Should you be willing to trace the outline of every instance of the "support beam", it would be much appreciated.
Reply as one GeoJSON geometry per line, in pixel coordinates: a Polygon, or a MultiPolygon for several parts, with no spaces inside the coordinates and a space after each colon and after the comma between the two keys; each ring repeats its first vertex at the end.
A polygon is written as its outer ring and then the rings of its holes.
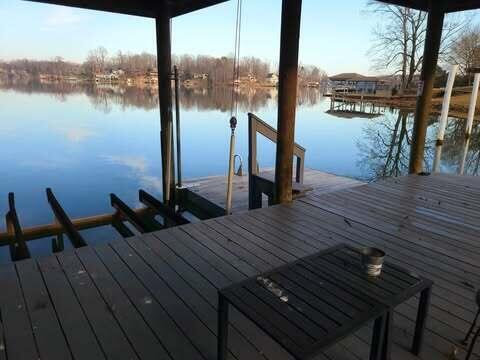
{"type": "Polygon", "coordinates": [[[173,206],[175,187],[173,156],[173,148],[172,99],[171,76],[171,42],[170,19],[166,8],[156,19],[157,53],[158,79],[159,99],[161,122],[161,141],[162,163],[163,203],[173,206]]]}
{"type": "Polygon", "coordinates": [[[275,181],[275,203],[284,203],[292,200],[292,182],[294,143],[295,122],[297,95],[298,69],[298,61],[301,15],[302,0],[283,0],[282,7],[281,39],[280,54],[279,79],[278,104],[278,119],[277,130],[278,132],[276,154],[275,181]]]}
{"type": "Polygon", "coordinates": [[[444,12],[445,0],[429,0],[429,11],[422,69],[418,94],[413,133],[410,156],[409,172],[414,174],[421,173],[424,167],[424,154],[428,120],[430,114],[434,80],[438,59],[445,13],[444,12]]]}

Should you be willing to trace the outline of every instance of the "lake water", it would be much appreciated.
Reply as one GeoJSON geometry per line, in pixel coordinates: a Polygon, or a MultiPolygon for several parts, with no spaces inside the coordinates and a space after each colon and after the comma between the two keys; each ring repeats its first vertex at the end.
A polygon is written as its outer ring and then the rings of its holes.
{"type": "MultiPolygon", "coordinates": [[[[18,211],[22,225],[27,226],[52,222],[53,216],[45,197],[45,189],[50,186],[71,218],[111,212],[108,194],[113,192],[131,206],[138,206],[137,189],[141,188],[160,196],[161,187],[160,126],[158,106],[158,95],[154,89],[126,88],[107,86],[82,86],[70,84],[27,84],[0,87],[0,161],[2,169],[0,179],[0,215],[7,213],[7,192],[15,192],[18,211]]],[[[329,114],[330,100],[315,89],[307,89],[299,94],[296,131],[296,141],[307,149],[305,166],[319,170],[369,181],[382,176],[399,175],[406,172],[413,115],[396,109],[381,109],[383,114],[374,118],[353,117],[345,119],[344,114],[329,114]]],[[[228,161],[230,102],[231,96],[230,89],[219,88],[211,90],[184,90],[181,95],[182,145],[183,175],[185,179],[226,173],[228,161]]],[[[252,112],[276,127],[276,90],[267,91],[243,90],[239,92],[237,140],[236,152],[247,161],[247,112],[252,112]]],[[[458,173],[464,147],[464,120],[450,118],[442,153],[441,171],[458,173]]],[[[477,174],[480,160],[479,125],[475,123],[474,134],[466,157],[465,174],[477,174]]],[[[261,168],[274,166],[275,146],[266,141],[260,141],[258,157],[261,168]]],[[[89,243],[96,243],[118,236],[108,227],[83,232],[89,243]]],[[[430,123],[426,156],[427,168],[431,168],[434,155],[434,138],[438,121],[434,116],[430,123]]],[[[46,241],[34,241],[29,246],[35,255],[50,252],[46,241]]]]}

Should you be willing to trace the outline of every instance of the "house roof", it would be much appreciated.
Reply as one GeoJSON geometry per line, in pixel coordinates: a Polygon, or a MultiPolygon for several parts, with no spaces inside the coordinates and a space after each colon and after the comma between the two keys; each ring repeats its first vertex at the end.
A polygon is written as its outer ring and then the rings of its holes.
{"type": "Polygon", "coordinates": [[[170,9],[170,15],[173,17],[182,15],[227,1],[228,0],[26,0],[30,1],[46,3],[74,7],[132,15],[148,17],[156,17],[160,14],[164,13],[166,9],[170,9]]]}
{"type": "MultiPolygon", "coordinates": [[[[471,10],[480,8],[480,0],[445,0],[445,12],[454,12],[458,11],[471,10]]],[[[379,0],[382,2],[403,6],[420,10],[428,11],[430,2],[433,2],[434,6],[438,6],[439,0],[379,0]]]]}
{"type": "Polygon", "coordinates": [[[379,81],[379,78],[374,76],[366,76],[356,73],[342,73],[329,77],[330,80],[335,81],[379,81]]]}

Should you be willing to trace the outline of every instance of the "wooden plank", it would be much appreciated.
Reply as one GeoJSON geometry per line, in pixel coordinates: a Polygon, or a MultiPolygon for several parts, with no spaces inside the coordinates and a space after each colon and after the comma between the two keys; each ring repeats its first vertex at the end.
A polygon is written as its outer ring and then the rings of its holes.
{"type": "Polygon", "coordinates": [[[139,190],[139,201],[145,205],[153,209],[161,215],[164,219],[165,226],[167,227],[171,226],[188,224],[190,222],[180,214],[177,213],[169,207],[165,205],[157,199],[145,191],[143,190],[139,190]]]}
{"type": "Polygon", "coordinates": [[[148,266],[133,250],[133,249],[124,242],[119,241],[112,243],[112,247],[120,257],[141,281],[144,286],[149,290],[155,299],[156,299],[198,350],[208,358],[214,358],[216,354],[216,339],[213,333],[177,295],[172,290],[165,281],[148,266]],[[197,334],[202,334],[201,338],[197,334]]]}
{"type": "Polygon", "coordinates": [[[196,241],[192,238],[186,233],[177,228],[171,230],[172,240],[167,243],[175,249],[178,249],[177,245],[180,243],[183,248],[184,246],[186,251],[190,251],[201,258],[209,263],[218,271],[231,281],[240,281],[244,279],[244,275],[227,263],[221,258],[217,256],[213,253],[201,246],[197,246],[196,241]]]}
{"type": "Polygon", "coordinates": [[[118,219],[118,216],[112,223],[112,227],[115,228],[120,235],[125,238],[135,236],[135,234],[124,224],[122,220],[118,219]]]}
{"type": "MultiPolygon", "coordinates": [[[[175,253],[165,244],[169,242],[177,240],[169,235],[170,231],[163,231],[155,234],[158,238],[145,238],[146,244],[161,257],[179,274],[200,294],[211,304],[216,308],[218,299],[217,290],[221,287],[217,284],[218,278],[216,271],[206,271],[196,266],[197,262],[190,263],[185,261],[183,253],[175,253]]],[[[269,338],[254,325],[236,311],[232,309],[230,316],[231,321],[238,330],[253,344],[258,348],[260,353],[265,355],[270,359],[282,359],[286,358],[286,352],[279,347],[273,340],[269,338]]],[[[177,247],[177,252],[181,249],[177,247]]],[[[190,258],[194,255],[190,253],[190,258]]],[[[201,224],[195,224],[196,227],[201,224]]],[[[222,285],[224,280],[221,280],[222,285]]]]}
{"type": "Polygon", "coordinates": [[[138,357],[112,313],[113,311],[104,300],[93,283],[89,275],[73,251],[69,251],[58,254],[57,257],[76,296],[83,309],[88,320],[107,358],[112,359],[137,359],[138,357]]]}
{"type": "Polygon", "coordinates": [[[2,285],[2,291],[0,291],[0,303],[1,319],[5,336],[5,346],[1,352],[3,357],[5,357],[5,350],[8,359],[21,360],[27,360],[40,358],[37,348],[23,295],[20,286],[15,267],[13,264],[9,264],[0,266],[0,282],[2,285]]]}
{"type": "MultiPolygon", "coordinates": [[[[160,240],[167,241],[166,239],[166,235],[175,231],[176,230],[169,230],[168,232],[162,231],[163,232],[153,233],[156,235],[161,235],[159,234],[163,235],[159,237],[160,240]]],[[[255,328],[250,328],[245,334],[254,334],[259,331],[257,329],[255,333],[255,328]]],[[[177,248],[179,258],[184,259],[186,254],[180,251],[180,247],[178,250],[177,248]]],[[[210,273],[206,270],[202,270],[202,268],[198,268],[197,271],[198,271],[203,275],[210,273]]],[[[158,242],[150,241],[149,240],[149,245],[153,247],[158,246],[158,242]]],[[[162,255],[169,251],[165,248],[164,248],[160,250],[159,249],[158,254],[162,254],[162,255]]],[[[245,324],[245,322],[244,321],[239,323],[239,326],[245,324]]],[[[198,226],[202,224],[196,224],[191,226],[197,227],[198,226]]],[[[189,276],[193,273],[189,271],[187,276],[189,276]]],[[[215,296],[213,296],[213,300],[217,300],[215,296]]],[[[262,340],[262,344],[266,343],[264,342],[266,341],[262,340]]],[[[269,348],[269,351],[272,351],[272,348],[269,348]]],[[[272,358],[278,358],[278,356],[276,356],[272,358]]],[[[191,264],[192,263],[189,259],[189,263],[191,264]]],[[[342,353],[345,353],[345,350],[343,350],[342,353]]],[[[173,242],[173,239],[169,241],[173,242]]]]}
{"type": "Polygon", "coordinates": [[[284,234],[284,233],[269,225],[259,221],[253,216],[244,215],[244,216],[229,217],[228,219],[248,231],[279,247],[280,248],[295,256],[305,256],[317,250],[312,246],[306,243],[284,234]]]}
{"type": "Polygon", "coordinates": [[[16,210],[14,197],[14,193],[9,193],[8,196],[9,210],[6,216],[7,233],[12,237],[12,240],[10,246],[11,257],[12,261],[30,258],[30,253],[23,234],[18,217],[16,210]]]}
{"type": "MultiPolygon", "coordinates": [[[[441,344],[438,346],[442,347],[444,343],[445,345],[445,343],[440,341],[438,344],[441,344]]],[[[414,319],[414,315],[412,315],[411,319],[414,319]]]]}
{"type": "Polygon", "coordinates": [[[468,225],[463,218],[454,219],[444,212],[437,212],[436,217],[431,213],[427,215],[423,214],[418,211],[421,207],[417,204],[410,202],[405,198],[397,199],[391,196],[389,201],[398,200],[398,206],[393,207],[391,202],[386,201],[380,197],[367,195],[363,194],[359,195],[354,192],[348,190],[341,193],[337,194],[337,199],[358,204],[369,211],[376,212],[380,212],[388,218],[392,224],[401,224],[404,226],[408,224],[411,229],[417,229],[426,230],[435,235],[432,239],[437,239],[437,235],[440,240],[463,247],[480,254],[480,247],[477,242],[476,234],[480,231],[480,227],[475,225],[468,225]]]}
{"type": "Polygon", "coordinates": [[[138,231],[142,233],[160,230],[162,226],[152,219],[142,218],[136,213],[114,194],[110,194],[111,204],[116,210],[121,217],[127,219],[138,231]]]}
{"type": "Polygon", "coordinates": [[[100,293],[114,316],[137,353],[142,360],[167,359],[171,358],[161,344],[161,342],[155,335],[140,314],[135,308],[121,288],[95,253],[92,248],[88,247],[77,250],[77,255],[100,293]]]}
{"type": "Polygon", "coordinates": [[[37,260],[43,277],[58,318],[74,358],[77,359],[105,359],[105,356],[89,323],[63,271],[60,266],[56,257],[52,256],[37,260]]]}
{"type": "MultiPolygon", "coordinates": [[[[311,189],[317,193],[324,193],[346,188],[365,184],[356,180],[326,173],[311,169],[306,168],[304,172],[304,177],[303,188],[311,189]]],[[[202,178],[190,179],[184,182],[184,185],[196,194],[197,194],[224,209],[226,201],[225,191],[228,179],[224,176],[211,176],[202,178]]],[[[248,209],[248,184],[249,178],[248,174],[245,176],[234,176],[233,181],[233,206],[234,214],[248,209]]],[[[263,177],[274,180],[274,169],[266,168],[261,173],[263,177]]]]}
{"type": "MultiPolygon", "coordinates": [[[[163,253],[155,251],[155,249],[148,247],[144,241],[132,241],[127,242],[155,272],[157,275],[161,276],[168,285],[185,303],[208,328],[216,335],[217,331],[217,307],[211,304],[197,292],[194,284],[190,284],[177,273],[162,257],[163,253]]],[[[229,331],[230,337],[229,347],[233,355],[238,358],[259,359],[263,359],[258,350],[254,348],[252,344],[247,341],[234,326],[231,326],[229,331]]],[[[152,239],[152,242],[158,243],[158,240],[152,239]]]]}
{"type": "Polygon", "coordinates": [[[401,220],[392,218],[379,212],[369,210],[366,205],[361,204],[352,200],[340,200],[327,194],[322,200],[310,197],[301,201],[303,201],[345,217],[359,222],[388,234],[393,234],[402,238],[425,246],[447,256],[452,257],[456,254],[462,256],[462,262],[469,264],[478,271],[480,264],[474,258],[472,252],[461,246],[456,246],[460,243],[454,241],[450,242],[448,237],[436,234],[431,228],[425,227],[417,227],[402,224],[401,220]]]}
{"type": "MultiPolygon", "coordinates": [[[[406,252],[405,255],[400,254],[401,248],[391,248],[395,242],[395,238],[382,240],[382,234],[373,232],[370,235],[362,234],[362,225],[349,220],[349,225],[341,218],[330,215],[326,213],[318,217],[311,217],[313,213],[309,207],[305,212],[301,211],[297,216],[294,212],[287,212],[288,216],[283,218],[283,227],[293,227],[298,230],[298,234],[302,234],[307,238],[315,238],[320,241],[322,239],[332,239],[333,243],[328,243],[324,246],[338,242],[352,242],[357,246],[369,245],[384,248],[389,255],[389,261],[404,266],[410,266],[412,270],[420,272],[426,276],[435,280],[436,284],[434,291],[435,295],[442,296],[448,300],[452,295],[457,296],[459,291],[464,298],[457,298],[454,308],[449,303],[445,308],[468,321],[473,316],[471,310],[465,313],[465,309],[471,309],[474,305],[471,296],[472,290],[465,291],[465,289],[459,287],[460,281],[449,277],[450,273],[446,272],[447,275],[443,278],[438,276],[442,271],[433,267],[427,262],[431,257],[406,252]],[[303,226],[296,226],[294,220],[300,216],[303,226]],[[458,304],[464,306],[464,308],[457,308],[458,304]],[[420,261],[411,261],[416,258],[420,261]],[[454,293],[452,289],[456,290],[454,293]]],[[[435,297],[436,301],[441,301],[441,298],[435,297]]]]}
{"type": "Polygon", "coordinates": [[[225,209],[203,197],[199,195],[187,188],[178,189],[179,201],[180,207],[187,210],[199,219],[203,220],[216,217],[223,216],[225,215],[225,209]]]}
{"type": "Polygon", "coordinates": [[[186,246],[190,246],[192,250],[200,248],[204,253],[207,249],[224,261],[230,266],[236,269],[237,271],[245,276],[251,276],[257,273],[256,269],[243,259],[239,257],[229,250],[223,247],[216,242],[211,240],[209,237],[200,232],[197,228],[199,226],[185,226],[178,229],[184,232],[194,239],[194,241],[185,242],[186,246]]]}
{"type": "Polygon", "coordinates": [[[161,305],[147,289],[143,285],[136,276],[109,245],[95,247],[95,251],[122,289],[127,295],[136,308],[141,314],[152,330],[161,341],[167,351],[173,359],[185,359],[204,360],[201,355],[168,314],[161,305]]]}
{"type": "Polygon", "coordinates": [[[65,338],[41,275],[40,271],[35,261],[31,260],[16,262],[16,267],[21,286],[24,296],[37,346],[40,354],[40,358],[49,359],[67,360],[72,358],[65,338]]]}
{"type": "Polygon", "coordinates": [[[205,224],[226,236],[232,241],[233,241],[245,248],[252,249],[257,254],[268,261],[271,265],[276,266],[283,264],[284,261],[290,261],[295,259],[294,256],[280,249],[276,250],[275,246],[252,234],[238,226],[230,222],[226,218],[222,218],[221,221],[210,221],[205,223],[205,224]],[[251,240],[246,243],[245,239],[251,240]],[[277,252],[277,255],[271,252],[277,252]]]}
{"type": "Polygon", "coordinates": [[[63,229],[68,236],[72,244],[76,248],[88,245],[79,232],[77,231],[72,222],[66,213],[57,200],[50,188],[47,188],[46,190],[48,202],[49,202],[57,220],[61,225],[63,229]]]}

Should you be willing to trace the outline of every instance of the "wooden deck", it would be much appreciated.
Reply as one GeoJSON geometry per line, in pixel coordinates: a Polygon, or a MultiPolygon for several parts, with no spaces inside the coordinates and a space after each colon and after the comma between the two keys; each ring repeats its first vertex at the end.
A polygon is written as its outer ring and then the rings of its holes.
{"type": "MultiPolygon", "coordinates": [[[[303,185],[308,189],[316,190],[317,193],[325,193],[347,188],[363,185],[363,182],[350,178],[331,174],[312,169],[306,168],[304,172],[304,181],[303,185]]],[[[223,208],[226,206],[226,198],[227,176],[211,176],[194,179],[189,179],[182,184],[207,199],[223,208]]],[[[248,175],[234,176],[233,181],[232,213],[248,210],[248,175]]],[[[274,169],[265,169],[260,173],[267,178],[273,178],[274,174],[274,169]]],[[[263,205],[267,206],[266,198],[263,205]]]]}
{"type": "MultiPolygon", "coordinates": [[[[408,268],[435,281],[422,359],[448,359],[453,347],[459,347],[458,358],[463,360],[465,353],[459,344],[475,312],[474,287],[480,286],[480,182],[479,178],[432,175],[427,177],[417,176],[394,179],[324,194],[320,190],[292,203],[187,225],[97,247],[87,247],[36,260],[26,260],[0,267],[0,290],[1,334],[0,359],[172,359],[216,359],[217,289],[295,259],[339,243],[348,243],[355,246],[373,245],[385,249],[388,261],[408,268]]],[[[240,360],[291,359],[287,354],[236,311],[232,311],[230,319],[230,358],[240,360]]],[[[397,308],[395,319],[393,359],[417,359],[407,351],[411,341],[417,302],[413,299],[397,308]]],[[[326,351],[318,359],[368,359],[371,326],[367,326],[326,351]]],[[[480,353],[480,346],[477,346],[475,359],[480,353]]]]}

